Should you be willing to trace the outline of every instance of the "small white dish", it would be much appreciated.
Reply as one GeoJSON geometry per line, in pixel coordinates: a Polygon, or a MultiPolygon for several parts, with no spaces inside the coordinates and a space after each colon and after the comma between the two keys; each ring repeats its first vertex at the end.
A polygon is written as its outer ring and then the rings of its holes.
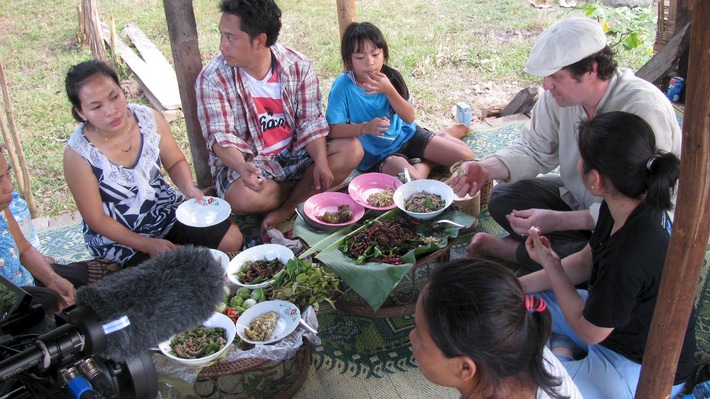
{"type": "Polygon", "coordinates": [[[228,255],[221,251],[216,249],[210,249],[210,251],[215,259],[220,263],[226,275],[228,269],[229,263],[230,261],[228,255]]]}
{"type": "Polygon", "coordinates": [[[228,202],[218,197],[204,196],[202,204],[198,204],[195,198],[183,202],[176,210],[176,216],[179,221],[187,226],[198,227],[208,227],[219,223],[228,218],[231,212],[231,208],[228,202]]]}
{"type": "Polygon", "coordinates": [[[234,322],[227,316],[216,311],[209,319],[202,323],[205,327],[212,328],[224,328],[225,330],[227,342],[224,347],[217,352],[205,357],[194,359],[186,359],[175,356],[171,353],[172,349],[170,343],[173,337],[159,344],[158,347],[162,354],[171,359],[190,366],[196,366],[204,364],[216,359],[226,351],[230,349],[236,334],[236,327],[234,322]]]}
{"type": "Polygon", "coordinates": [[[247,261],[253,262],[266,260],[270,261],[278,258],[284,265],[291,259],[295,257],[294,253],[288,247],[277,244],[262,244],[247,249],[241,252],[230,261],[227,270],[227,276],[231,282],[239,286],[246,287],[251,289],[267,287],[276,281],[272,279],[260,283],[250,284],[241,282],[235,274],[241,271],[247,261]]]}
{"type": "Polygon", "coordinates": [[[269,344],[281,340],[292,333],[300,323],[301,317],[300,311],[296,305],[290,302],[281,300],[273,300],[259,303],[249,308],[238,317],[236,325],[237,335],[245,342],[257,345],[269,344]],[[272,311],[277,313],[279,316],[276,327],[269,338],[264,341],[254,341],[247,338],[244,333],[244,329],[249,327],[253,320],[272,311]]]}

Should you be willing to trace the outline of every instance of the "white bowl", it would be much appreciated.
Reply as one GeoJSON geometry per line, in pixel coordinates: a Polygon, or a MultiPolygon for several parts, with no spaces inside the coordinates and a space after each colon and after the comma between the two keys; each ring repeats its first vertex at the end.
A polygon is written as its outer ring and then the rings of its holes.
{"type": "Polygon", "coordinates": [[[431,179],[422,179],[409,182],[397,188],[393,196],[393,200],[397,207],[410,216],[419,219],[430,219],[436,217],[451,205],[454,199],[454,193],[452,188],[443,182],[431,179]],[[407,211],[404,206],[404,201],[412,195],[421,191],[441,196],[445,203],[443,208],[433,212],[421,213],[407,211]]]}
{"type": "Polygon", "coordinates": [[[229,264],[229,259],[228,255],[221,251],[216,249],[210,249],[210,251],[215,259],[220,263],[226,275],[229,264]]]}
{"type": "Polygon", "coordinates": [[[242,283],[235,274],[241,271],[248,260],[252,262],[265,260],[270,261],[278,258],[282,263],[286,264],[291,259],[295,257],[294,253],[286,246],[275,244],[262,244],[250,248],[241,252],[231,260],[227,269],[227,276],[231,282],[239,286],[246,287],[251,289],[267,287],[275,282],[274,279],[255,284],[250,284],[242,283]]]}
{"type": "Polygon", "coordinates": [[[240,316],[237,320],[236,327],[237,333],[241,339],[245,342],[253,344],[269,344],[280,340],[291,334],[299,324],[301,318],[300,311],[296,305],[290,302],[281,300],[272,300],[259,303],[249,308],[244,312],[240,316]],[[249,327],[253,320],[272,311],[275,312],[280,316],[276,326],[269,339],[262,341],[253,341],[247,338],[244,333],[244,329],[249,327]]]}
{"type": "Polygon", "coordinates": [[[207,363],[217,358],[231,348],[236,334],[236,327],[234,322],[227,316],[216,311],[209,319],[202,323],[205,327],[212,328],[220,327],[225,329],[227,343],[222,349],[215,353],[205,357],[194,359],[184,359],[171,354],[171,348],[170,343],[173,337],[159,344],[159,348],[163,355],[171,359],[187,365],[195,366],[207,363]]]}

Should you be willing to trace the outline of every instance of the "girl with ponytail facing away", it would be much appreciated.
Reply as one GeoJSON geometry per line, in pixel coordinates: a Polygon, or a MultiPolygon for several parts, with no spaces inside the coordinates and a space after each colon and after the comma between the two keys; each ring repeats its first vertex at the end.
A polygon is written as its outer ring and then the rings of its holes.
{"type": "MultiPolygon", "coordinates": [[[[633,114],[622,112],[608,112],[580,124],[578,138],[580,157],[578,170],[589,193],[603,198],[597,222],[588,244],[584,249],[561,260],[551,248],[549,240],[531,228],[525,247],[532,258],[545,269],[520,278],[526,293],[535,292],[547,302],[552,314],[553,326],[550,345],[586,399],[603,398],[633,398],[637,387],[647,339],[656,302],[673,224],[666,211],[672,208],[672,193],[679,176],[680,161],[676,155],[657,150],[653,130],[644,120],[633,114]],[[588,280],[587,290],[576,290],[574,285],[588,280]]],[[[687,328],[674,381],[672,398],[681,390],[691,371],[695,349],[695,316],[692,312],[687,328]]]]}
{"type": "Polygon", "coordinates": [[[410,334],[413,354],[424,376],[435,384],[456,388],[463,399],[482,398],[563,398],[578,399],[582,397],[564,368],[545,345],[551,330],[551,318],[545,302],[537,297],[525,296],[517,279],[509,268],[486,260],[458,259],[442,265],[434,270],[416,305],[416,327],[410,334]]]}

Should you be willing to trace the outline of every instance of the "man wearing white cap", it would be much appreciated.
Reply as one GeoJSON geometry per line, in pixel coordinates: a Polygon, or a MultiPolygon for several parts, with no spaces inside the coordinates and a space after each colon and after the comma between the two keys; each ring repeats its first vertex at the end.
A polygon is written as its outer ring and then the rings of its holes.
{"type": "Polygon", "coordinates": [[[581,250],[586,244],[595,223],[601,199],[588,193],[581,180],[577,168],[579,157],[576,140],[576,125],[581,121],[609,111],[626,111],[640,116],[653,127],[659,148],[680,155],[681,145],[681,130],[671,104],[658,88],[634,75],[633,70],[618,68],[601,26],[591,18],[571,18],[558,22],[541,34],[534,45],[524,71],[542,78],[545,91],[532,110],[531,119],[524,127],[518,140],[510,146],[481,161],[469,161],[462,164],[463,171],[452,175],[450,182],[457,195],[474,194],[490,179],[506,181],[495,187],[488,200],[489,211],[494,219],[511,234],[503,238],[484,233],[475,234],[467,249],[470,256],[493,256],[520,264],[519,274],[526,274],[542,268],[530,259],[524,245],[524,235],[533,225],[550,239],[554,250],[562,257],[581,250]],[[552,171],[559,166],[559,176],[538,176],[552,171]]]}

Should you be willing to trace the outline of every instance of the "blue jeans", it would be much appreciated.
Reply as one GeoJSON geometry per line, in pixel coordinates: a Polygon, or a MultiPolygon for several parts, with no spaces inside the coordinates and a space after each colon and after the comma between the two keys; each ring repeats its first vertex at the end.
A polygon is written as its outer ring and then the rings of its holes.
{"type": "MultiPolygon", "coordinates": [[[[553,348],[561,346],[570,349],[574,354],[586,355],[579,360],[575,360],[566,356],[557,356],[577,386],[582,395],[586,399],[626,398],[633,399],[636,391],[640,375],[641,364],[635,362],[599,344],[589,345],[580,339],[566,321],[563,316],[556,297],[552,290],[535,294],[546,301],[552,315],[552,335],[550,339],[550,347],[553,348]]],[[[673,386],[671,398],[675,397],[684,387],[684,383],[673,386]]],[[[588,297],[588,290],[577,290],[585,301],[588,297]]]]}

